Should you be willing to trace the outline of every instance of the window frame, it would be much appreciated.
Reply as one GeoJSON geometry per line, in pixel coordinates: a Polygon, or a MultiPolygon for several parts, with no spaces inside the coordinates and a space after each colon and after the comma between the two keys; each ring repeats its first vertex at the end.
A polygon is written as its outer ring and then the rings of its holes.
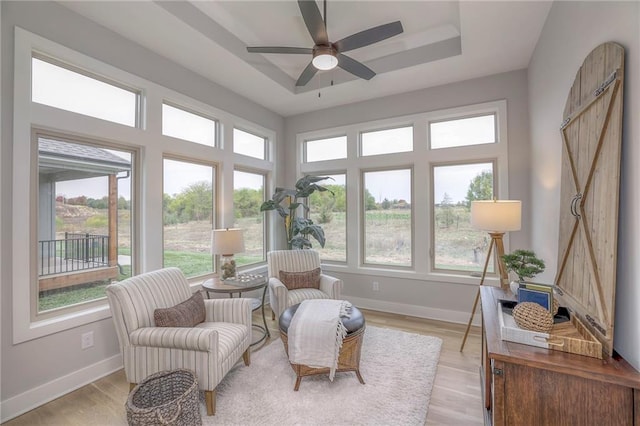
{"type": "MultiPolygon", "coordinates": [[[[212,121],[214,124],[214,141],[213,145],[210,145],[170,135],[166,135],[161,129],[162,136],[178,139],[178,140],[196,144],[208,147],[216,148],[220,148],[221,130],[220,120],[196,109],[168,99],[162,99],[161,108],[165,105],[202,118],[212,121]]],[[[162,125],[164,125],[164,113],[161,112],[162,125]]]]}
{"type": "MultiPolygon", "coordinates": [[[[134,128],[140,128],[142,123],[142,90],[134,87],[123,84],[114,79],[108,78],[101,74],[88,71],[72,64],[35,50],[31,53],[31,57],[69,71],[115,87],[125,91],[132,92],[135,96],[135,107],[134,126],[129,126],[125,124],[112,121],[90,115],[64,109],[63,110],[73,114],[78,114],[112,123],[134,128]]],[[[60,109],[46,104],[40,104],[52,108],[60,109]]]]}
{"type": "MultiPolygon", "coordinates": [[[[218,163],[201,160],[197,160],[189,157],[164,153],[162,157],[162,173],[163,181],[162,188],[163,200],[164,198],[164,178],[165,169],[164,164],[165,160],[187,163],[213,168],[212,179],[212,207],[211,229],[214,229],[217,222],[218,189],[218,179],[219,167],[218,163]]],[[[201,280],[212,278],[218,273],[217,268],[217,263],[212,255],[212,271],[204,274],[193,276],[188,276],[183,272],[188,281],[201,280]]],[[[164,207],[162,211],[162,267],[165,267],[164,262],[165,245],[164,224],[164,207]]]]}
{"type": "MultiPolygon", "coordinates": [[[[435,231],[436,222],[435,205],[435,167],[461,166],[473,164],[492,163],[493,195],[500,193],[497,176],[497,158],[489,158],[487,159],[476,159],[467,161],[459,162],[431,163],[431,168],[430,172],[431,176],[430,195],[431,202],[429,206],[431,232],[430,233],[430,242],[429,259],[430,269],[432,273],[448,275],[456,275],[482,273],[477,271],[468,272],[463,270],[451,269],[437,268],[435,260],[436,256],[435,231]]],[[[494,276],[497,269],[495,264],[492,272],[488,270],[487,275],[494,276]]],[[[487,257],[483,252],[483,260],[487,257]]]]}
{"type": "MultiPolygon", "coordinates": [[[[329,174],[336,170],[346,170],[348,184],[347,195],[347,228],[358,232],[349,232],[347,236],[347,264],[326,263],[326,270],[331,271],[366,275],[373,274],[381,277],[409,279],[432,282],[477,285],[477,278],[474,274],[444,273],[432,270],[431,254],[433,247],[431,240],[433,215],[430,206],[433,200],[431,164],[488,161],[495,161],[494,178],[496,182],[496,196],[501,199],[509,199],[508,166],[507,101],[503,99],[365,122],[358,122],[347,125],[296,133],[297,157],[300,161],[296,166],[296,176],[329,174]],[[362,170],[404,168],[413,166],[412,215],[412,244],[413,268],[400,268],[386,266],[363,264],[363,203],[362,170]],[[446,148],[430,149],[428,122],[489,114],[496,114],[496,143],[446,148]],[[413,125],[413,151],[367,156],[360,156],[360,133],[391,128],[405,127],[413,125]],[[303,162],[304,140],[333,137],[337,134],[347,134],[347,159],[342,159],[308,163],[303,162]]],[[[503,240],[508,251],[509,239],[508,233],[503,240]]]]}
{"type": "Polygon", "coordinates": [[[232,137],[233,141],[233,153],[240,156],[245,157],[251,158],[260,161],[269,161],[269,137],[262,135],[255,131],[248,130],[241,126],[233,126],[232,133],[236,130],[252,135],[263,140],[263,146],[262,151],[263,157],[261,158],[241,153],[235,151],[235,135],[232,137]]]}
{"type": "MultiPolygon", "coordinates": [[[[107,301],[92,307],[84,307],[75,311],[56,312],[49,318],[32,318],[33,309],[32,284],[37,275],[36,248],[37,223],[32,211],[35,202],[32,189],[37,187],[37,150],[32,141],[32,129],[45,129],[47,133],[54,133],[103,142],[125,150],[136,151],[135,186],[132,190],[132,200],[138,208],[132,221],[132,239],[137,250],[131,265],[137,273],[159,269],[162,265],[162,217],[162,158],[164,154],[208,159],[221,164],[218,169],[216,227],[223,227],[232,220],[231,214],[220,207],[232,203],[231,170],[237,165],[263,171],[268,177],[266,184],[270,188],[275,166],[273,162],[233,154],[231,147],[232,136],[230,130],[235,125],[253,129],[266,137],[268,153],[272,154],[278,132],[132,74],[16,26],[15,30],[13,71],[14,75],[12,164],[30,165],[22,167],[13,167],[11,178],[11,213],[12,228],[21,231],[9,233],[11,248],[11,287],[12,343],[17,344],[109,318],[111,314],[107,301]],[[33,102],[31,95],[31,70],[32,58],[35,52],[85,70],[92,75],[108,76],[109,81],[117,81],[128,87],[140,87],[140,127],[136,128],[33,102]],[[187,105],[219,121],[220,147],[211,147],[162,135],[161,126],[161,104],[167,98],[180,105],[187,105]]],[[[188,279],[192,291],[199,289],[203,279],[188,279]]],[[[260,274],[266,266],[266,262],[251,269],[260,274]]]]}
{"type": "MultiPolygon", "coordinates": [[[[269,235],[269,225],[267,211],[263,212],[263,232],[262,255],[262,259],[260,261],[237,266],[239,270],[245,270],[266,263],[266,258],[268,250],[269,235]]],[[[263,202],[268,199],[267,191],[269,179],[269,173],[263,170],[252,169],[241,165],[236,165],[233,170],[239,172],[253,174],[262,176],[264,180],[263,189],[263,202]]],[[[235,193],[235,178],[234,180],[233,192],[235,193]]],[[[235,204],[234,206],[234,216],[235,214],[235,204]]]]}
{"type": "Polygon", "coordinates": [[[361,266],[372,269],[401,270],[410,271],[414,269],[416,263],[415,254],[415,212],[414,208],[415,192],[415,174],[413,165],[406,165],[404,166],[399,166],[382,168],[362,169],[360,175],[361,189],[360,196],[361,222],[360,233],[361,257],[359,261],[361,266]],[[366,195],[365,174],[369,173],[395,171],[408,170],[410,175],[411,209],[410,231],[411,239],[410,264],[405,266],[401,265],[373,263],[367,262],[366,243],[366,211],[364,207],[366,203],[366,195]]]}

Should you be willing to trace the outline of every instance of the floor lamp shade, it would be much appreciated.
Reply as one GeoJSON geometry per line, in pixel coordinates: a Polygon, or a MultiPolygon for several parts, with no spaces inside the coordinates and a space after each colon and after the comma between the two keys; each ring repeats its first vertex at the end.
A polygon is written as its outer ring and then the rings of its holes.
{"type": "Polygon", "coordinates": [[[511,200],[487,200],[485,201],[472,201],[471,206],[471,224],[474,228],[491,232],[501,232],[516,231],[521,229],[521,201],[511,200]]]}

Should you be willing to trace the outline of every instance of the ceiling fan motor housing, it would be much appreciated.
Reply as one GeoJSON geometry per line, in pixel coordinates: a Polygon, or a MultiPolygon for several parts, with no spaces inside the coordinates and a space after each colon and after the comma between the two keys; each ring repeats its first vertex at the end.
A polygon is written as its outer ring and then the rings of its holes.
{"type": "Polygon", "coordinates": [[[331,45],[316,45],[313,49],[313,57],[312,62],[315,67],[320,70],[329,70],[335,68],[338,64],[337,54],[337,50],[331,45]]]}

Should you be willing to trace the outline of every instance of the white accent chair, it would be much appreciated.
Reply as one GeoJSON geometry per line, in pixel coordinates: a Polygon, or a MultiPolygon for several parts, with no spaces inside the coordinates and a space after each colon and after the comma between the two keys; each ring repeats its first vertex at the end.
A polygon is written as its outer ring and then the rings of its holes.
{"type": "Polygon", "coordinates": [[[306,288],[290,290],[279,280],[280,271],[293,272],[307,272],[321,267],[319,253],[314,250],[308,249],[306,250],[280,250],[272,251],[267,254],[267,264],[268,268],[270,305],[273,313],[272,318],[277,319],[287,307],[294,305],[308,299],[340,299],[343,283],[340,279],[321,273],[319,289],[306,288]]]}
{"type": "Polygon", "coordinates": [[[123,358],[125,374],[131,390],[138,383],[150,375],[160,371],[184,368],[194,371],[197,377],[200,389],[204,390],[208,416],[215,414],[216,386],[242,356],[246,365],[250,365],[250,351],[252,315],[250,299],[223,299],[205,300],[205,321],[193,327],[155,327],[154,310],[158,308],[170,308],[190,298],[192,294],[187,280],[178,268],[166,268],[136,276],[107,286],[106,290],[123,358]]]}

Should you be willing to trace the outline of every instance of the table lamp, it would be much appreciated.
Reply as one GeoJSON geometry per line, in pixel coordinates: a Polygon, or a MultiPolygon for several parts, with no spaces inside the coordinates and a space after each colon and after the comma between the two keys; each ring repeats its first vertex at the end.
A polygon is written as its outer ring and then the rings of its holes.
{"type": "MultiPolygon", "coordinates": [[[[491,237],[491,242],[489,246],[480,283],[481,287],[484,282],[494,246],[495,247],[500,285],[502,289],[508,289],[509,285],[508,275],[502,259],[504,252],[503,235],[509,231],[516,231],[521,229],[521,201],[517,200],[484,200],[482,201],[471,201],[471,224],[473,228],[487,231],[491,237]]],[[[472,311],[461,346],[460,351],[463,350],[478,303],[480,292],[479,286],[473,306],[472,311]]]]}
{"type": "Polygon", "coordinates": [[[212,230],[212,254],[216,255],[217,254],[221,255],[221,262],[220,269],[222,272],[222,280],[236,276],[236,264],[234,258],[234,254],[244,252],[245,248],[244,246],[243,231],[237,228],[226,228],[224,229],[220,229],[212,230]]]}

